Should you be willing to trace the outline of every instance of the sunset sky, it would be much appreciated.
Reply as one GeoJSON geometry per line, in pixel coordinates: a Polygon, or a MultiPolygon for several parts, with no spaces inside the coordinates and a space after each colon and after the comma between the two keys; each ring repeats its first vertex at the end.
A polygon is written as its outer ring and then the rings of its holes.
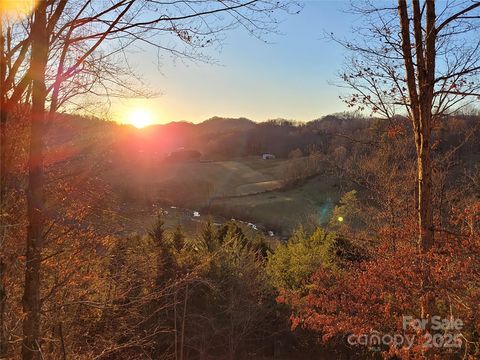
{"type": "Polygon", "coordinates": [[[131,52],[129,62],[146,79],[149,86],[162,94],[157,98],[146,100],[117,100],[111,111],[114,120],[125,121],[127,109],[137,108],[150,110],[153,122],[161,123],[184,120],[194,122],[199,122],[213,116],[237,117],[244,116],[256,121],[262,121],[278,117],[306,121],[331,113],[346,110],[338,97],[343,91],[328,83],[337,80],[336,75],[343,61],[343,51],[340,46],[324,38],[324,31],[333,32],[339,36],[348,36],[354,17],[344,13],[347,3],[342,1],[311,1],[306,3],[301,14],[293,16],[281,15],[283,21],[279,28],[281,35],[271,34],[265,39],[271,43],[267,44],[253,37],[241,29],[230,31],[221,49],[209,48],[206,54],[215,58],[219,64],[174,62],[166,56],[159,68],[155,48],[146,48],[131,52]]]}

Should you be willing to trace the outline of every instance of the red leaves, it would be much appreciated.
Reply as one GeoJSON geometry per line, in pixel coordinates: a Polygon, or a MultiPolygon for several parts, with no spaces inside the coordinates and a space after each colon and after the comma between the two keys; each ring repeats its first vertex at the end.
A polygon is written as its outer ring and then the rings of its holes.
{"type": "MultiPolygon", "coordinates": [[[[420,300],[424,294],[421,287],[423,271],[426,271],[432,288],[429,293],[434,297],[434,314],[444,318],[454,317],[463,321],[466,325],[462,334],[469,341],[475,341],[475,336],[471,329],[480,329],[480,316],[476,310],[480,301],[480,235],[476,226],[480,220],[480,201],[465,209],[459,210],[451,224],[459,229],[458,235],[442,232],[436,234],[436,248],[428,254],[418,254],[411,228],[405,224],[405,231],[384,229],[381,245],[376,249],[375,258],[363,262],[347,271],[337,271],[320,268],[311,278],[308,293],[302,295],[285,293],[277,300],[292,306],[292,328],[300,326],[319,333],[324,342],[338,336],[352,334],[370,334],[373,330],[386,334],[408,334],[412,329],[403,329],[402,316],[411,316],[418,319],[421,315],[420,300]],[[391,236],[395,237],[396,247],[391,249],[391,236]]],[[[423,337],[425,331],[416,335],[416,344],[409,349],[389,348],[389,354],[395,353],[401,357],[412,356],[416,358],[423,355],[425,351],[423,337]]],[[[444,348],[435,348],[434,353],[443,354],[444,348]]]]}
{"type": "Polygon", "coordinates": [[[389,126],[387,130],[387,136],[391,139],[392,139],[405,135],[406,131],[405,126],[404,128],[403,124],[394,124],[390,126],[389,126]]]}

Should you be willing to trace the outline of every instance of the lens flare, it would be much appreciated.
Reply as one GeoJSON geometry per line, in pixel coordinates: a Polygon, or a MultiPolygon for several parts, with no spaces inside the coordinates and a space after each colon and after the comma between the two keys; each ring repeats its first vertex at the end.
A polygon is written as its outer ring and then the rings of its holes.
{"type": "Polygon", "coordinates": [[[28,15],[32,13],[36,6],[39,0],[0,0],[0,15],[5,16],[9,18],[13,18],[17,17],[20,18],[28,15]]]}

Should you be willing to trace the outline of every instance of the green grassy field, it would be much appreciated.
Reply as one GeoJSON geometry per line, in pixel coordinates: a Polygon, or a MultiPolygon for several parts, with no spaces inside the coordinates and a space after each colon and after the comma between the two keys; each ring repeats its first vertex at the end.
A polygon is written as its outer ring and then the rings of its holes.
{"type": "Polygon", "coordinates": [[[281,236],[286,236],[300,224],[309,225],[327,222],[331,211],[338,198],[338,191],[328,178],[318,176],[286,190],[282,188],[285,168],[290,160],[262,160],[259,156],[225,161],[205,162],[189,162],[139,161],[132,163],[121,162],[119,167],[114,164],[106,173],[106,180],[125,197],[124,202],[130,204],[129,217],[139,218],[139,226],[145,227],[153,221],[155,211],[151,204],[166,209],[169,213],[166,217],[170,227],[178,223],[192,230],[198,225],[198,221],[205,220],[208,213],[218,217],[219,222],[233,218],[254,224],[261,230],[266,232],[271,231],[281,236]],[[193,211],[201,211],[201,217],[193,218],[193,211]]]}
{"type": "Polygon", "coordinates": [[[131,193],[131,197],[147,198],[190,207],[207,205],[213,199],[218,197],[241,196],[277,189],[282,186],[283,171],[287,160],[271,160],[267,161],[257,158],[247,158],[226,161],[206,162],[169,162],[140,159],[134,162],[123,162],[113,163],[104,174],[105,179],[116,188],[131,193]]]}
{"type": "Polygon", "coordinates": [[[190,163],[166,164],[166,169],[167,177],[158,184],[161,186],[167,186],[172,182],[177,182],[183,177],[194,183],[206,183],[211,184],[211,197],[248,195],[254,193],[275,189],[281,186],[282,161],[275,164],[269,164],[264,169],[257,163],[264,160],[247,159],[246,161],[238,160],[203,163],[190,163]]]}
{"type": "Polygon", "coordinates": [[[339,197],[336,186],[321,177],[316,177],[303,184],[288,190],[276,190],[268,192],[226,199],[218,199],[212,202],[211,210],[215,213],[222,213],[228,216],[253,222],[260,225],[266,230],[272,230],[282,236],[288,236],[293,229],[300,225],[309,226],[328,222],[330,213],[339,197]]]}

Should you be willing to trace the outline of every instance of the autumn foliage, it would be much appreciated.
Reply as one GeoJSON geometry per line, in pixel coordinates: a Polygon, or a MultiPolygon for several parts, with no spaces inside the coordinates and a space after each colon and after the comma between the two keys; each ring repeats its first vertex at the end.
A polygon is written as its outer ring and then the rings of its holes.
{"type": "Polygon", "coordinates": [[[427,294],[433,298],[435,313],[429,316],[439,316],[444,319],[461,319],[464,325],[457,335],[461,337],[464,351],[472,359],[478,357],[478,335],[480,331],[480,319],[477,306],[480,302],[480,240],[479,225],[480,217],[480,203],[476,202],[461,211],[456,211],[452,217],[451,224],[455,231],[438,231],[436,239],[438,246],[426,255],[419,253],[415,245],[415,233],[411,231],[413,224],[404,223],[403,228],[392,231],[385,229],[372,258],[357,264],[353,262],[348,269],[337,270],[322,266],[306,281],[307,293],[300,293],[288,290],[282,291],[277,301],[289,304],[292,309],[292,328],[300,327],[319,333],[321,342],[344,341],[349,334],[361,335],[376,332],[383,334],[405,334],[416,335],[414,346],[406,347],[384,346],[378,350],[386,358],[399,357],[403,359],[421,358],[430,354],[443,358],[452,353],[452,349],[434,347],[427,351],[424,345],[427,340],[427,331],[418,331],[410,327],[404,330],[403,317],[422,318],[420,300],[423,294],[421,290],[422,274],[426,270],[432,285],[427,294]],[[395,249],[390,246],[392,237],[395,238],[395,249]]]}

